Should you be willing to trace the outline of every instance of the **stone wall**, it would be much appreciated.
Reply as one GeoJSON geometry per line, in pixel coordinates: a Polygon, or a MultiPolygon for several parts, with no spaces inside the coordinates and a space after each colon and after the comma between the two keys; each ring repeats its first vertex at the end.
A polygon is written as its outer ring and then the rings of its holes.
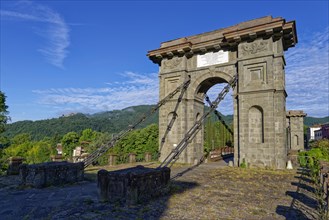
{"type": "Polygon", "coordinates": [[[97,175],[98,189],[100,200],[103,201],[118,202],[129,205],[144,201],[159,194],[159,190],[169,182],[170,178],[170,169],[165,167],[160,169],[146,168],[142,166],[135,167],[121,170],[113,171],[100,170],[97,175]]]}
{"type": "Polygon", "coordinates": [[[84,180],[84,165],[82,162],[78,163],[70,163],[65,161],[63,162],[50,162],[30,165],[24,164],[20,166],[20,170],[19,172],[20,176],[21,184],[27,186],[31,186],[37,188],[44,188],[42,187],[61,185],[69,183],[73,183],[84,180]]]}

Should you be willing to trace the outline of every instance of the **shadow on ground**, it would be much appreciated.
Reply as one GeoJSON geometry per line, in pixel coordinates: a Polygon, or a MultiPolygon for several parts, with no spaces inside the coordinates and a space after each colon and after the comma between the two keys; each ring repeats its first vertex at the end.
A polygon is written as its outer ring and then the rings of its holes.
{"type": "Polygon", "coordinates": [[[143,202],[133,205],[126,205],[118,203],[104,202],[99,202],[98,200],[84,201],[79,205],[75,204],[74,208],[67,207],[59,214],[54,215],[49,219],[68,219],[72,218],[83,219],[156,219],[160,219],[164,213],[168,208],[169,199],[194,188],[198,186],[198,184],[194,182],[175,181],[171,181],[167,188],[159,196],[143,202]]]}
{"type": "Polygon", "coordinates": [[[162,190],[158,197],[133,205],[123,205],[118,203],[100,202],[98,198],[97,187],[96,181],[98,168],[92,168],[92,172],[85,173],[85,181],[74,184],[70,184],[61,186],[42,188],[43,189],[25,188],[23,189],[16,187],[7,188],[7,186],[17,182],[17,178],[9,177],[2,177],[1,180],[0,196],[3,200],[0,200],[0,219],[160,219],[163,214],[168,208],[170,198],[179,196],[180,194],[199,186],[199,184],[195,182],[173,180],[162,190]],[[11,180],[6,182],[3,180],[11,180]]]}
{"type": "Polygon", "coordinates": [[[276,209],[276,213],[283,216],[288,220],[293,220],[297,219],[302,220],[317,219],[318,212],[316,211],[318,206],[317,201],[315,198],[315,190],[313,186],[312,181],[308,174],[307,169],[299,168],[297,172],[300,176],[295,176],[295,180],[296,179],[300,180],[297,182],[292,182],[291,185],[296,186],[298,190],[294,191],[286,191],[286,195],[292,198],[291,206],[283,206],[279,205],[276,209]]]}

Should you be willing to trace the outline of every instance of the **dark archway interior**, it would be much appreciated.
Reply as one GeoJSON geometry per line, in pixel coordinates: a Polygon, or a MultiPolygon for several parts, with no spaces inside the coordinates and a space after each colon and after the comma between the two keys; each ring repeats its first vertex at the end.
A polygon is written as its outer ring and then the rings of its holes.
{"type": "Polygon", "coordinates": [[[222,78],[218,77],[212,77],[207,79],[202,82],[197,90],[197,96],[202,99],[204,99],[205,93],[213,86],[217,84],[226,83],[228,82],[222,78]]]}

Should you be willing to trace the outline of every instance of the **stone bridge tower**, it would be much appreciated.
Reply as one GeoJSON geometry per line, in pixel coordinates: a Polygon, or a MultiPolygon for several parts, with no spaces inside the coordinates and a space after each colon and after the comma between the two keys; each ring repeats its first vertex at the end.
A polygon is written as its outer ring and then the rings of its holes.
{"type": "MultiPolygon", "coordinates": [[[[160,81],[160,100],[190,77],[191,82],[176,113],[178,117],[170,131],[161,150],[161,162],[167,156],[172,149],[174,144],[178,144],[192,125],[204,114],[204,101],[205,93],[215,84],[229,82],[236,74],[238,82],[233,92],[233,97],[225,97],[232,99],[234,106],[234,131],[235,165],[238,165],[244,161],[251,166],[257,166],[279,168],[285,167],[287,157],[286,134],[286,115],[285,66],[284,51],[296,44],[297,40],[295,21],[286,22],[282,17],[274,18],[269,16],[241,23],[234,26],[192,36],[182,38],[162,43],[160,48],[148,52],[149,58],[160,67],[159,75],[160,81]]],[[[180,156],[179,162],[192,163],[196,159],[200,159],[203,154],[203,128],[180,156]]],[[[177,101],[178,93],[172,101],[161,108],[159,114],[159,132],[160,142],[171,119],[175,114],[173,110],[177,101]]]]}

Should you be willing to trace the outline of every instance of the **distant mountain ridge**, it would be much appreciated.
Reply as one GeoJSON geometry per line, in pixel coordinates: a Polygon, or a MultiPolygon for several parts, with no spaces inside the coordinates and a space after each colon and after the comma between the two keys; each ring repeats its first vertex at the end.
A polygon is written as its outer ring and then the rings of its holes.
{"type": "MultiPolygon", "coordinates": [[[[112,133],[117,133],[125,129],[130,125],[134,124],[146,114],[147,115],[155,105],[140,105],[138,106],[133,106],[125,108],[121,110],[116,110],[103,112],[92,114],[85,114],[79,113],[66,116],[62,116],[58,118],[34,121],[20,121],[6,125],[6,131],[2,134],[9,138],[11,138],[20,133],[29,133],[33,140],[40,140],[46,137],[62,136],[71,131],[81,132],[85,129],[90,128],[96,131],[112,133]]],[[[324,118],[306,117],[304,119],[304,124],[308,126],[329,122],[329,116],[324,118]]],[[[157,112],[140,125],[141,128],[153,123],[158,124],[158,112],[157,112]]],[[[233,121],[233,115],[221,115],[226,124],[231,125],[233,121]]],[[[215,121],[218,120],[214,113],[211,116],[211,120],[215,121]]]]}
{"type": "MultiPolygon", "coordinates": [[[[120,110],[116,110],[92,114],[85,114],[79,113],[61,117],[43,120],[31,121],[27,120],[23,121],[19,121],[11,124],[7,124],[5,128],[4,136],[11,138],[20,133],[29,133],[33,140],[40,140],[46,137],[62,136],[71,131],[77,132],[81,132],[85,129],[90,128],[96,131],[102,132],[117,133],[128,127],[130,125],[135,123],[139,119],[149,112],[154,105],[142,105],[138,106],[133,106],[120,110]]],[[[153,114],[153,115],[140,125],[141,128],[154,123],[158,124],[158,113],[153,114]]]]}
{"type": "Polygon", "coordinates": [[[305,117],[304,120],[304,125],[308,126],[317,125],[315,124],[320,124],[329,123],[329,116],[321,118],[311,117],[305,117]]]}

